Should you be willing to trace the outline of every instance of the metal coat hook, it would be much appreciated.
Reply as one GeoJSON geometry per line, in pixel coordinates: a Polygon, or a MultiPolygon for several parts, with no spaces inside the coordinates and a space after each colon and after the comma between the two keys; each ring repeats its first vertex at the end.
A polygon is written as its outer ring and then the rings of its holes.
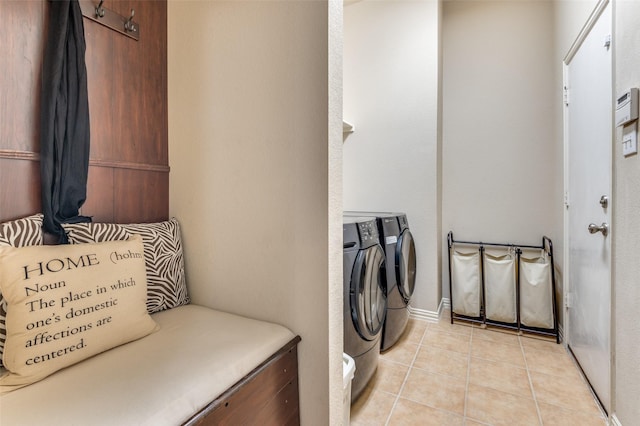
{"type": "Polygon", "coordinates": [[[135,10],[133,9],[131,9],[131,14],[127,21],[126,21],[124,25],[125,31],[129,31],[134,32],[136,31],[136,27],[134,23],[133,24],[133,19],[135,14],[135,10]]]}
{"type": "Polygon", "coordinates": [[[140,24],[133,21],[135,12],[132,8],[130,16],[123,16],[103,6],[105,0],[78,0],[84,17],[96,22],[135,40],[139,40],[141,33],[140,28],[140,24]]]}
{"type": "Polygon", "coordinates": [[[95,13],[96,17],[104,17],[105,13],[105,9],[101,7],[104,1],[105,0],[100,0],[99,4],[98,5],[95,10],[95,13]]]}

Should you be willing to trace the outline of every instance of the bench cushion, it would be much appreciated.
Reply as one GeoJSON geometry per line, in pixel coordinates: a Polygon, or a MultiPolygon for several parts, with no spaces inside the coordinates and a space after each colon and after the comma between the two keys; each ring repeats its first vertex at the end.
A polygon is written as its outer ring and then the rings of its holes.
{"type": "Polygon", "coordinates": [[[100,354],[59,372],[39,382],[0,397],[0,424],[41,425],[123,425],[128,424],[151,425],[174,425],[183,423],[292,339],[295,335],[285,327],[214,310],[196,305],[187,305],[157,313],[151,316],[161,327],[159,331],[143,338],[100,354]]]}

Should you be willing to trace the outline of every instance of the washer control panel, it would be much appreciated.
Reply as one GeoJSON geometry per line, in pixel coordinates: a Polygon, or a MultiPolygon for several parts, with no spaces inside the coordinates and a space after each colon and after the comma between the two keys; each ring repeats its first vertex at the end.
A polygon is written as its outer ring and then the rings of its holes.
{"type": "Polygon", "coordinates": [[[379,237],[377,226],[375,220],[370,220],[372,221],[362,222],[358,223],[358,228],[360,236],[361,244],[365,244],[373,242],[377,242],[379,237]]]}

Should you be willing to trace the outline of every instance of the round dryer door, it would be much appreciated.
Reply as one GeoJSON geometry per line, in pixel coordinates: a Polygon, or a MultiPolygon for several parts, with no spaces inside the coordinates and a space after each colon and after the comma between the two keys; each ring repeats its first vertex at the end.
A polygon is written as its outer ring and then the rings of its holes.
{"type": "Polygon", "coordinates": [[[416,257],[414,241],[412,235],[408,229],[402,232],[402,233],[398,239],[396,247],[396,271],[397,283],[401,294],[405,301],[408,303],[414,291],[415,286],[416,264],[416,257]]]}
{"type": "Polygon", "coordinates": [[[379,333],[384,322],[387,307],[386,290],[385,254],[380,246],[376,245],[359,252],[355,262],[351,280],[350,297],[351,315],[356,329],[362,338],[369,341],[375,339],[379,333]]]}

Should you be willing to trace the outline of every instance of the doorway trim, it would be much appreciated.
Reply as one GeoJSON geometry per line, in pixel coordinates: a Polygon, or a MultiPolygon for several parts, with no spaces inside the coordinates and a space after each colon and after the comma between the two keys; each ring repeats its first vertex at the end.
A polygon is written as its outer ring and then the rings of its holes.
{"type": "Polygon", "coordinates": [[[600,0],[588,18],[585,24],[578,35],[576,39],[571,46],[568,51],[563,60],[563,65],[565,69],[567,65],[573,58],[580,47],[588,35],[602,13],[606,7],[610,2],[610,0],[600,0]]]}

